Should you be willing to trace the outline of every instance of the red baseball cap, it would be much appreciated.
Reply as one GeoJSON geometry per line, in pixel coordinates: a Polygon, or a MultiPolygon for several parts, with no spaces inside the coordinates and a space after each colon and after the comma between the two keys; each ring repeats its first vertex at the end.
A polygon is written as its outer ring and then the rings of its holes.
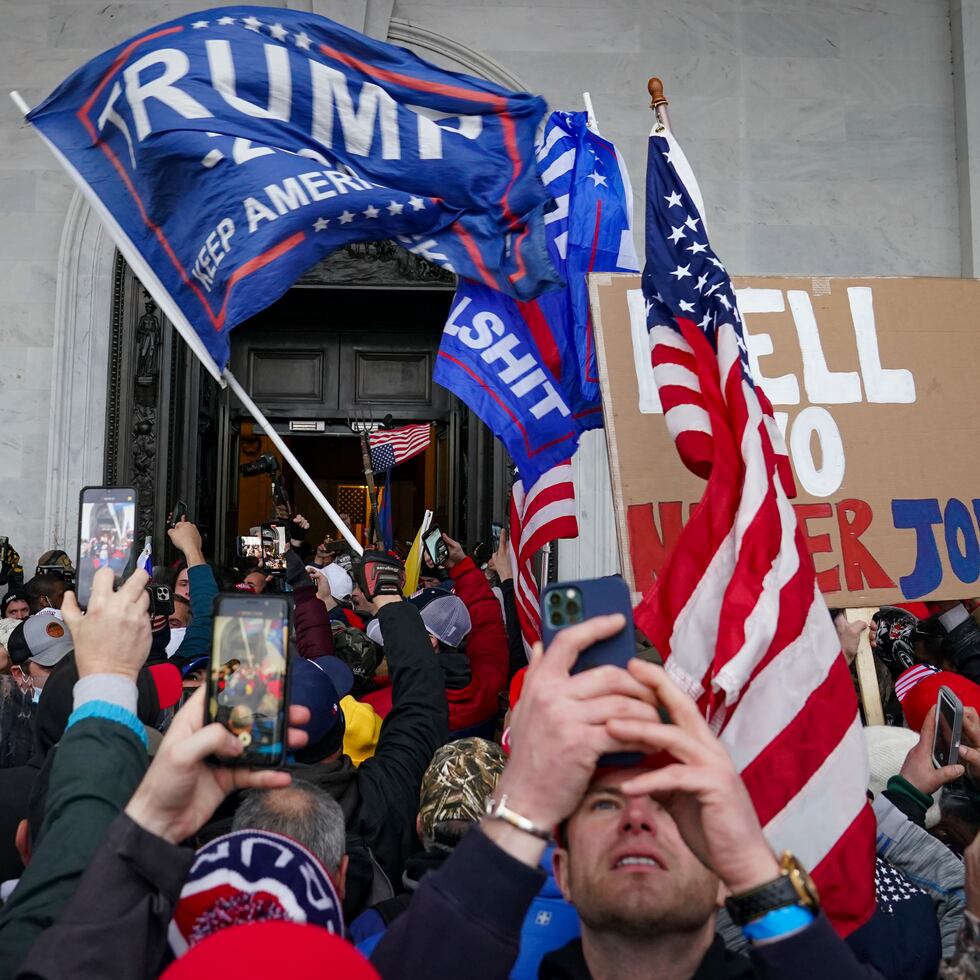
{"type": "Polygon", "coordinates": [[[931,708],[937,704],[939,688],[943,686],[950,688],[967,707],[973,707],[980,711],[980,686],[955,672],[938,670],[930,665],[921,664],[904,671],[895,682],[895,691],[909,727],[916,731],[920,731],[925,718],[931,708]]]}

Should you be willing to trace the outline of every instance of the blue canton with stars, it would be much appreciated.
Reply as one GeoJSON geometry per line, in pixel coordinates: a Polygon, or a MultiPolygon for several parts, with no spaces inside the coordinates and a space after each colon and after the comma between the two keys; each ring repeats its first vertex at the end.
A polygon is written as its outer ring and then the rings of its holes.
{"type": "Polygon", "coordinates": [[[651,134],[648,151],[646,222],[646,261],[642,276],[642,287],[646,302],[648,330],[661,324],[677,328],[674,317],[684,317],[696,323],[716,351],[718,326],[730,322],[735,328],[744,378],[751,379],[741,320],[736,304],[734,289],[725,267],[711,248],[699,210],[674,166],[683,159],[678,145],[664,136],[651,134]]]}
{"type": "Polygon", "coordinates": [[[561,281],[548,259],[543,217],[549,198],[534,165],[535,134],[546,107],[543,99],[430,65],[405,49],[374,40],[310,12],[235,5],[176,18],[98,56],[72,74],[27,117],[54,150],[108,228],[124,256],[195,351],[215,374],[228,363],[230,330],[276,300],[309,268],[345,244],[390,239],[440,267],[526,300],[561,281]]]}
{"type": "Polygon", "coordinates": [[[373,470],[377,473],[383,472],[389,470],[395,466],[397,462],[394,451],[390,443],[386,443],[376,447],[371,447],[371,457],[373,470]]]}

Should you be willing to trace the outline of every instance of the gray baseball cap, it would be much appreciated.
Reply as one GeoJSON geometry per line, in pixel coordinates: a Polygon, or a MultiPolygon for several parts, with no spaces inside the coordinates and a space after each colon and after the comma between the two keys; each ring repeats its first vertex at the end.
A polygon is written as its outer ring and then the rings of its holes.
{"type": "Polygon", "coordinates": [[[36,614],[21,622],[18,627],[11,632],[7,642],[8,653],[15,664],[21,665],[29,660],[41,667],[50,668],[55,666],[69,653],[73,650],[73,642],[68,628],[60,618],[49,615],[36,614]]]}
{"type": "MultiPolygon", "coordinates": [[[[472,628],[470,616],[465,604],[459,597],[440,588],[427,588],[417,592],[406,600],[417,607],[427,631],[447,647],[459,647],[472,628]]],[[[384,645],[378,618],[368,624],[367,635],[378,644],[384,645]]]]}

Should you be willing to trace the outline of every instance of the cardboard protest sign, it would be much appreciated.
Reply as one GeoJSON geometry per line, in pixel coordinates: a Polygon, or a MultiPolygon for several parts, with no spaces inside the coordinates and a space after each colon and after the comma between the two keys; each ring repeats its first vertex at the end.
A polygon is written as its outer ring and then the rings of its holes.
{"type": "MultiPolygon", "coordinates": [[[[769,397],[789,450],[799,493],[793,502],[816,565],[819,585],[830,606],[868,606],[916,599],[961,598],[980,594],[980,414],[976,393],[980,379],[975,323],[980,309],[980,280],[908,278],[735,278],[734,282],[745,323],[745,338],[754,374],[769,397]]],[[[590,294],[599,361],[623,573],[636,592],[648,589],[705,485],[682,465],[665,425],[651,369],[639,275],[591,275],[590,294]]]]}

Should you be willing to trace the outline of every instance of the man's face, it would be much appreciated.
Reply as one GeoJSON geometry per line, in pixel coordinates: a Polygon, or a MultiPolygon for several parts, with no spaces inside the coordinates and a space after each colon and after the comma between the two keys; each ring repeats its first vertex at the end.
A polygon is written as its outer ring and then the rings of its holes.
{"type": "Polygon", "coordinates": [[[584,925],[597,932],[609,932],[639,937],[653,934],[695,930],[706,922],[715,908],[719,880],[700,863],[681,838],[673,819],[661,805],[649,797],[626,797],[618,787],[634,774],[636,770],[618,770],[597,778],[567,824],[566,848],[557,850],[554,857],[556,879],[566,899],[574,904],[584,925]]]}
{"type": "Polygon", "coordinates": [[[7,607],[5,616],[10,619],[23,620],[27,619],[30,614],[30,610],[28,602],[22,599],[15,599],[10,602],[7,607]]]}
{"type": "Polygon", "coordinates": [[[188,570],[185,568],[179,572],[175,581],[174,590],[174,595],[189,600],[189,579],[188,570]]]}
{"type": "Polygon", "coordinates": [[[31,689],[39,691],[43,688],[44,684],[52,669],[39,666],[29,659],[25,664],[19,666],[15,665],[11,669],[11,674],[20,689],[24,691],[31,689]]]}
{"type": "Polygon", "coordinates": [[[250,584],[255,593],[259,593],[263,592],[266,586],[266,575],[259,571],[249,572],[245,577],[244,581],[250,584]]]}

